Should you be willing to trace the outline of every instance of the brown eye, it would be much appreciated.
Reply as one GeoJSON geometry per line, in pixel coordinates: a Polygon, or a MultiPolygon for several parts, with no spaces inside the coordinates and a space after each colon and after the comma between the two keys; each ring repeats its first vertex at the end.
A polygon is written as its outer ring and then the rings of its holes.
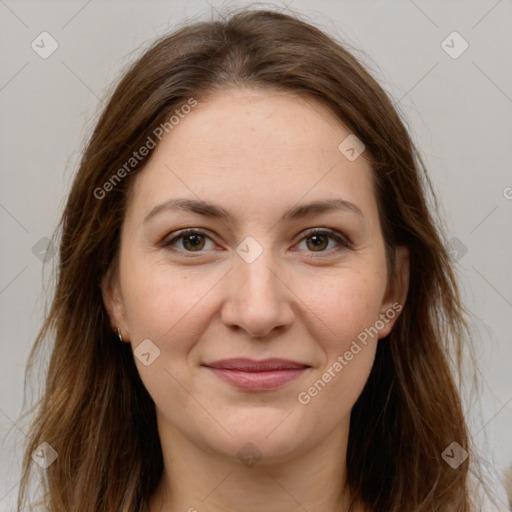
{"type": "MultiPolygon", "coordinates": [[[[349,241],[336,231],[316,229],[308,232],[301,242],[306,242],[306,251],[313,253],[325,253],[329,255],[344,248],[349,249],[352,247],[349,241]],[[334,247],[329,247],[330,241],[334,241],[334,247]]],[[[210,237],[201,231],[192,229],[188,229],[177,233],[174,237],[167,241],[164,241],[162,245],[171,249],[187,253],[199,253],[208,250],[207,241],[213,242],[210,237]]]]}
{"type": "Polygon", "coordinates": [[[342,248],[349,249],[352,247],[349,241],[336,231],[321,229],[315,229],[306,233],[306,236],[301,240],[306,242],[306,250],[315,253],[325,253],[329,254],[344,249],[342,248]],[[329,241],[335,241],[334,246],[329,248],[329,241]]]}
{"type": "Polygon", "coordinates": [[[325,235],[314,234],[314,235],[307,237],[306,241],[307,240],[312,242],[310,243],[307,242],[308,249],[310,249],[314,251],[318,250],[322,251],[323,250],[327,247],[328,243],[328,239],[329,237],[325,235]]]}
{"type": "Polygon", "coordinates": [[[199,234],[192,234],[181,237],[183,240],[183,247],[189,250],[195,251],[196,250],[200,250],[204,247],[205,243],[204,237],[199,234]]]}
{"type": "Polygon", "coordinates": [[[162,244],[166,247],[170,247],[187,252],[201,252],[205,247],[206,241],[211,239],[201,232],[196,230],[185,230],[180,233],[168,241],[166,241],[162,244]],[[180,242],[180,245],[176,245],[180,242]]]}

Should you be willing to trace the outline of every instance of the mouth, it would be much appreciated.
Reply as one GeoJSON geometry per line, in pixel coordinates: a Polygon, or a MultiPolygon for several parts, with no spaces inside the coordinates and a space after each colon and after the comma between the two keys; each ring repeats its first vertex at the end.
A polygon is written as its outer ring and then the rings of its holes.
{"type": "Polygon", "coordinates": [[[247,391],[266,391],[278,388],[297,378],[305,372],[310,366],[305,364],[293,361],[281,359],[269,359],[261,361],[257,361],[245,358],[238,358],[219,361],[202,365],[211,371],[221,380],[239,389],[247,391]]]}

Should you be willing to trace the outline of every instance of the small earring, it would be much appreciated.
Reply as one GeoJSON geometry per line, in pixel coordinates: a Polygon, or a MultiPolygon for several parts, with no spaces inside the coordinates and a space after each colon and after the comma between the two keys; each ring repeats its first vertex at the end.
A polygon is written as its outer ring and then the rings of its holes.
{"type": "Polygon", "coordinates": [[[121,328],[117,328],[117,333],[119,338],[121,342],[123,342],[122,335],[120,329],[121,328]]]}

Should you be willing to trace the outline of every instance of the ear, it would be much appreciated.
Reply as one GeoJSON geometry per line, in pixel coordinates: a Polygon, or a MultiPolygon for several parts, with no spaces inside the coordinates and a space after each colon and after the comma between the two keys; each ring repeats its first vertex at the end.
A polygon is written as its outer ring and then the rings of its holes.
{"type": "Polygon", "coordinates": [[[103,277],[101,281],[102,298],[109,317],[112,330],[117,334],[117,328],[121,330],[123,341],[128,341],[129,333],[126,322],[125,313],[120,290],[118,275],[116,271],[112,271],[112,266],[103,277]]]}
{"type": "Polygon", "coordinates": [[[401,244],[395,247],[396,257],[396,274],[394,279],[390,279],[380,310],[379,325],[384,324],[383,328],[379,330],[379,339],[388,336],[405,305],[409,287],[410,275],[410,248],[401,244]]]}

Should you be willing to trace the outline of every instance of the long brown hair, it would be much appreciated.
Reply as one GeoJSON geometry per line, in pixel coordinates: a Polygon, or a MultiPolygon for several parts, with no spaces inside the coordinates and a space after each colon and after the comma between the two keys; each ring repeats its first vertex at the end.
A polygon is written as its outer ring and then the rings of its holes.
{"type": "Polygon", "coordinates": [[[47,337],[54,339],[43,396],[27,415],[35,410],[24,457],[18,507],[25,503],[33,465],[30,454],[43,442],[49,443],[59,456],[44,472],[41,501],[50,512],[138,511],[146,505],[160,478],[164,463],[156,425],[155,407],[138,374],[130,345],[118,343],[101,298],[101,280],[117,264],[120,231],[131,182],[150,156],[126,166],[134,150],[147,144],[149,136],[181,106],[232,86],[257,87],[309,95],[324,104],[364,143],[372,162],[381,225],[385,241],[389,276],[395,275],[395,245],[406,244],[411,250],[411,273],[407,302],[388,339],[379,342],[375,362],[366,386],[352,410],[347,459],[347,476],[354,500],[372,511],[470,511],[466,477],[472,456],[459,393],[450,364],[459,360],[469,330],[450,257],[444,244],[442,224],[431,213],[437,202],[422,160],[389,97],[358,60],[339,42],[297,16],[265,10],[241,9],[222,21],[194,22],[158,40],[124,74],[103,111],[84,152],[59,225],[61,239],[55,291],[51,309],[30,353],[27,373],[47,337]],[[455,470],[442,457],[444,450],[455,440],[470,456],[455,470]],[[124,166],[126,172],[112,184],[112,176],[124,166]]]}

